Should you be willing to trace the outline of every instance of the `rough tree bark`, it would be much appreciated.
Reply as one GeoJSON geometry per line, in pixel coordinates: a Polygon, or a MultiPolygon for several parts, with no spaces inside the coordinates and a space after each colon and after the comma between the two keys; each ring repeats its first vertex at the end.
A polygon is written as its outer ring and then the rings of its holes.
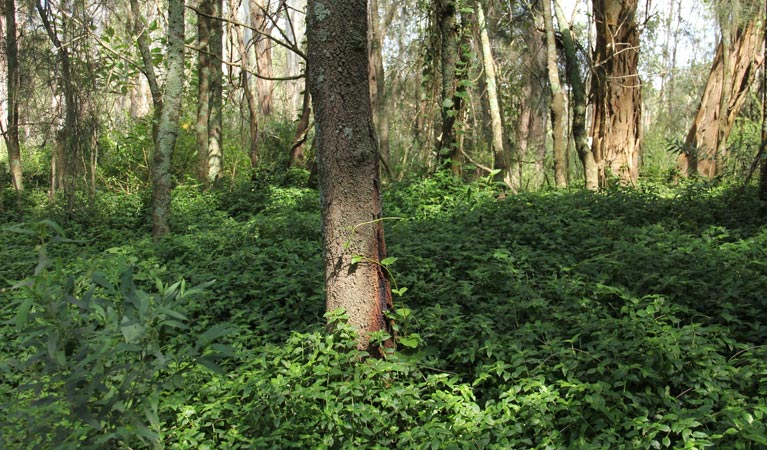
{"type": "Polygon", "coordinates": [[[593,0],[593,13],[596,26],[596,41],[593,56],[594,71],[592,79],[592,93],[593,117],[591,130],[593,155],[598,167],[599,186],[605,186],[610,176],[617,176],[624,184],[635,184],[638,177],[639,152],[642,139],[641,114],[641,84],[637,70],[639,50],[639,32],[636,21],[637,0],[593,0]]]}
{"type": "Polygon", "coordinates": [[[723,42],[719,42],[697,113],[685,140],[684,151],[679,160],[681,173],[690,175],[696,173],[708,177],[713,177],[719,172],[718,164],[725,154],[717,155],[717,148],[721,153],[721,144],[725,143],[737,116],[747,97],[748,92],[759,67],[763,62],[762,47],[764,43],[761,38],[759,30],[754,21],[750,21],[735,31],[730,47],[728,63],[724,63],[722,56],[723,52],[723,42]],[[722,97],[727,98],[726,117],[722,118],[722,97]],[[729,66],[729,76],[724,76],[724,65],[729,66]],[[726,92],[723,96],[723,83],[728,80],[726,92]]]}
{"type": "Polygon", "coordinates": [[[367,0],[340,0],[325,2],[309,0],[307,17],[307,40],[308,44],[307,83],[312,97],[316,120],[317,161],[321,198],[327,304],[328,311],[345,308],[351,323],[359,332],[358,347],[372,352],[381,351],[370,347],[370,333],[381,330],[394,333],[384,313],[392,307],[389,281],[380,263],[385,257],[385,249],[378,167],[379,162],[372,122],[368,77],[367,32],[367,0]]]}
{"type": "Polygon", "coordinates": [[[551,102],[550,106],[552,121],[553,149],[555,176],[556,187],[567,187],[566,140],[565,95],[561,85],[558,66],[558,58],[553,23],[551,0],[543,0],[543,18],[546,37],[548,78],[551,92],[551,102]]]}
{"type": "Polygon", "coordinates": [[[586,123],[587,99],[584,84],[581,77],[579,64],[577,58],[576,49],[569,23],[565,17],[558,0],[555,0],[555,8],[557,20],[561,33],[565,56],[567,78],[571,88],[572,96],[572,132],[576,150],[584,170],[584,181],[586,189],[594,191],[598,189],[598,169],[588,143],[588,135],[586,123]]]}
{"type": "Polygon", "coordinates": [[[166,61],[167,65],[167,75],[164,95],[151,171],[152,185],[152,210],[153,236],[157,238],[169,232],[168,220],[170,214],[171,192],[171,158],[177,137],[184,79],[184,0],[168,0],[168,33],[166,61]]]}
{"type": "Polygon", "coordinates": [[[19,136],[19,96],[20,82],[18,52],[18,39],[16,23],[16,9],[15,0],[5,0],[6,37],[5,35],[7,71],[7,126],[5,139],[9,158],[9,167],[14,188],[17,192],[23,190],[23,183],[19,136]]]}
{"type": "Polygon", "coordinates": [[[460,60],[459,27],[457,19],[457,13],[455,0],[435,0],[434,5],[440,42],[441,99],[440,107],[442,124],[441,129],[441,137],[438,141],[438,158],[441,164],[449,167],[454,175],[461,175],[461,160],[454,125],[461,110],[462,100],[461,96],[456,96],[458,79],[457,70],[457,65],[460,60]]]}

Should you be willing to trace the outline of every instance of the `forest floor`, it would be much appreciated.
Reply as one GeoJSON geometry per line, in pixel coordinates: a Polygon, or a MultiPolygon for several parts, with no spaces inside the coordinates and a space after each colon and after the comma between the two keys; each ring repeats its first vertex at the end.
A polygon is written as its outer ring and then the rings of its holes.
{"type": "Polygon", "coordinates": [[[383,360],[361,360],[341,311],[330,314],[336,331],[325,331],[321,237],[318,193],[275,177],[205,193],[184,185],[174,190],[172,236],[154,242],[150,235],[146,194],[100,194],[95,203],[64,221],[61,212],[46,204],[44,194],[25,194],[23,216],[8,206],[0,213],[2,260],[0,267],[0,407],[0,449],[130,448],[216,449],[235,448],[514,448],[523,449],[766,448],[767,436],[767,209],[752,192],[707,186],[616,188],[597,194],[580,191],[555,191],[498,198],[494,185],[438,177],[388,188],[385,196],[386,238],[394,283],[398,350],[383,360]]]}

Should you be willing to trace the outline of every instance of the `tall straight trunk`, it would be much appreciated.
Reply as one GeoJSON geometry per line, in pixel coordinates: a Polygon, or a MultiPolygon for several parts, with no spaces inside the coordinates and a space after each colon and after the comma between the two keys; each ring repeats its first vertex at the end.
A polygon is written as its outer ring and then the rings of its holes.
{"type": "Polygon", "coordinates": [[[141,13],[139,7],[138,0],[130,0],[130,6],[133,23],[136,44],[142,59],[143,67],[142,71],[147,81],[152,99],[154,109],[153,114],[152,132],[153,140],[156,144],[158,131],[159,122],[162,109],[162,92],[155,72],[153,59],[150,47],[149,30],[141,13]]]}
{"type": "Polygon", "coordinates": [[[210,57],[210,36],[212,24],[210,17],[213,13],[213,0],[199,0],[198,7],[200,12],[197,16],[197,45],[199,49],[198,56],[198,81],[197,112],[195,128],[198,162],[198,180],[206,184],[209,170],[209,154],[208,145],[209,137],[208,124],[210,116],[210,88],[211,66],[215,61],[210,57]]]}
{"type": "Polygon", "coordinates": [[[558,0],[555,0],[555,11],[562,39],[565,55],[567,78],[571,88],[572,96],[572,131],[575,148],[584,169],[585,188],[594,191],[598,189],[598,172],[596,162],[588,144],[588,136],[586,124],[587,99],[584,84],[582,80],[574,42],[569,23],[565,17],[558,0]]]}
{"type": "Polygon", "coordinates": [[[637,0],[593,0],[593,11],[596,27],[596,41],[593,55],[594,73],[592,79],[593,118],[591,131],[593,155],[598,166],[600,186],[606,186],[610,176],[617,176],[623,184],[635,184],[638,178],[639,153],[642,139],[641,114],[641,84],[638,73],[639,31],[636,21],[637,0]]]}
{"type": "Polygon", "coordinates": [[[208,175],[207,180],[209,184],[213,184],[221,177],[223,168],[222,124],[223,114],[223,72],[222,68],[223,58],[223,22],[221,18],[223,14],[223,0],[213,0],[213,17],[211,23],[209,48],[211,61],[210,68],[210,101],[208,127],[208,175]]]}
{"type": "MultiPolygon", "coordinates": [[[[259,31],[255,38],[256,67],[259,75],[268,78],[273,77],[272,46],[272,42],[263,34],[269,34],[274,27],[267,15],[269,5],[269,1],[259,0],[250,0],[250,6],[252,26],[259,31]]],[[[272,97],[273,93],[273,82],[267,79],[258,77],[256,81],[256,85],[261,114],[264,116],[272,115],[273,105],[272,97]]]]}
{"type": "Polygon", "coordinates": [[[459,35],[456,5],[455,0],[435,0],[437,23],[440,39],[441,102],[440,106],[442,123],[441,128],[441,138],[438,143],[438,157],[441,164],[449,167],[454,175],[460,175],[461,171],[460,154],[456,137],[455,122],[461,111],[462,101],[461,96],[456,96],[458,79],[457,70],[457,65],[460,60],[460,54],[459,35]]]}
{"type": "Polygon", "coordinates": [[[496,181],[502,182],[511,189],[511,169],[508,154],[506,150],[502,117],[497,87],[497,80],[495,68],[495,62],[489,37],[484,12],[481,1],[475,0],[476,15],[480,38],[485,87],[489,109],[492,149],[494,160],[494,169],[499,171],[496,177],[496,181]]]}
{"type": "MultiPolygon", "coordinates": [[[[761,136],[761,154],[762,158],[761,165],[761,170],[758,189],[758,195],[761,200],[767,201],[767,157],[764,156],[767,154],[767,26],[763,26],[763,33],[762,60],[765,65],[762,69],[762,113],[761,136]]],[[[764,17],[767,17],[767,0],[765,0],[764,17]]]]}
{"type": "Polygon", "coordinates": [[[389,158],[389,132],[388,119],[385,113],[385,100],[386,96],[385,83],[385,76],[382,52],[384,34],[382,28],[382,22],[379,16],[378,0],[369,0],[368,16],[369,24],[368,48],[370,61],[369,66],[370,89],[374,128],[376,133],[380,155],[387,162],[389,158]]]}
{"type": "MultiPolygon", "coordinates": [[[[288,35],[293,41],[299,48],[304,40],[305,26],[305,21],[302,12],[305,8],[306,4],[305,0],[290,0],[287,2],[288,8],[288,16],[290,20],[288,24],[288,35]]],[[[301,114],[302,109],[303,97],[302,91],[305,90],[305,80],[295,80],[287,82],[288,100],[288,112],[287,117],[293,118],[301,114]]],[[[300,56],[293,52],[288,52],[286,62],[286,72],[291,75],[295,75],[301,73],[301,63],[304,62],[300,56]]]]}
{"type": "MultiPolygon", "coordinates": [[[[721,40],[717,48],[707,82],[694,120],[685,140],[685,153],[680,156],[680,166],[682,173],[691,174],[697,173],[709,177],[714,176],[718,171],[717,166],[719,161],[715,159],[716,153],[726,141],[736,118],[747,97],[749,89],[764,58],[762,51],[764,43],[754,19],[736,29],[730,47],[726,64],[722,58],[724,45],[721,40]],[[723,75],[725,64],[729,69],[727,78],[723,75]],[[723,96],[727,99],[726,108],[722,107],[723,96]],[[723,81],[728,81],[725,89],[723,94],[723,81]]],[[[720,159],[726,156],[722,151],[720,159]]]]}
{"type": "Polygon", "coordinates": [[[307,16],[307,38],[308,46],[307,81],[315,112],[317,133],[317,159],[321,199],[327,304],[328,311],[344,308],[349,316],[350,322],[359,332],[358,347],[372,352],[381,351],[371,345],[370,334],[377,331],[394,332],[384,313],[392,307],[389,281],[381,262],[386,258],[378,169],[379,159],[373,129],[368,80],[367,29],[367,0],[338,0],[331,2],[310,1],[307,16]]]}
{"type": "Polygon", "coordinates": [[[7,120],[6,141],[9,158],[9,165],[13,186],[17,192],[23,190],[23,184],[19,132],[19,94],[20,84],[16,19],[15,13],[16,9],[15,0],[5,0],[6,37],[5,35],[7,70],[7,120]]]}
{"type": "Polygon", "coordinates": [[[152,186],[152,210],[153,236],[157,238],[169,232],[168,222],[170,213],[171,197],[171,159],[177,136],[184,81],[184,0],[168,0],[168,32],[166,61],[167,65],[167,75],[163,100],[163,106],[158,127],[158,132],[151,170],[152,186]]]}
{"type": "MultiPolygon", "coordinates": [[[[60,66],[61,74],[59,84],[63,92],[65,107],[65,114],[63,127],[57,135],[61,142],[60,160],[53,163],[57,171],[56,178],[62,179],[61,184],[67,203],[67,207],[71,211],[74,205],[79,163],[82,153],[79,130],[80,114],[81,109],[78,100],[76,86],[73,77],[72,65],[68,46],[61,41],[50,21],[49,10],[50,4],[37,1],[36,7],[47,34],[56,51],[60,66]]],[[[64,28],[66,29],[68,19],[64,19],[64,28]]]]}
{"type": "MultiPolygon", "coordinates": [[[[240,60],[240,69],[241,83],[248,108],[249,140],[249,158],[251,163],[251,167],[257,167],[259,156],[259,139],[258,102],[256,96],[251,87],[249,69],[249,57],[247,49],[247,44],[242,26],[236,26],[237,41],[240,60]]],[[[236,7],[235,3],[233,0],[230,4],[230,8],[236,7]]]]}
{"type": "Polygon", "coordinates": [[[565,96],[561,85],[558,68],[558,57],[553,25],[553,17],[551,9],[551,0],[543,0],[543,15],[547,46],[547,58],[548,76],[552,98],[550,107],[552,120],[553,150],[555,174],[555,182],[558,187],[567,187],[567,173],[565,119],[565,96]]]}

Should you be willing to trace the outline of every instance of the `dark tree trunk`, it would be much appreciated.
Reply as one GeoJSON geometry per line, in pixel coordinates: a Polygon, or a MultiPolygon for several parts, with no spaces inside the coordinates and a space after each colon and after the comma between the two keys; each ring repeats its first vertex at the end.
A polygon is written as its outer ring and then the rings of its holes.
{"type": "Polygon", "coordinates": [[[457,66],[460,60],[459,30],[455,0],[436,0],[435,3],[437,23],[440,40],[441,99],[440,106],[442,123],[441,128],[441,137],[438,142],[438,158],[441,165],[449,166],[454,175],[461,175],[461,162],[458,144],[456,137],[455,123],[461,111],[462,97],[456,96],[458,79],[457,66]]]}
{"type": "Polygon", "coordinates": [[[592,81],[592,93],[593,115],[591,134],[592,138],[592,150],[598,169],[600,186],[605,186],[610,176],[618,177],[624,184],[635,184],[638,177],[639,152],[642,139],[641,129],[641,84],[637,70],[639,51],[639,32],[636,21],[637,0],[593,0],[593,13],[596,26],[596,44],[592,59],[594,66],[592,81]]]}
{"type": "Polygon", "coordinates": [[[311,107],[311,97],[307,89],[305,90],[303,98],[302,112],[297,126],[296,133],[291,146],[290,159],[289,163],[291,167],[304,167],[305,163],[304,158],[304,150],[310,125],[311,107]]]}
{"type": "Polygon", "coordinates": [[[381,262],[386,255],[381,210],[381,200],[378,170],[379,159],[373,130],[368,77],[367,32],[367,15],[366,0],[338,0],[331,2],[310,1],[307,14],[307,40],[308,44],[307,81],[315,112],[317,136],[317,158],[320,189],[325,259],[325,279],[328,311],[344,308],[350,318],[350,322],[359,332],[359,348],[371,351],[381,351],[370,347],[370,333],[382,330],[394,334],[384,313],[392,306],[389,281],[381,262]]]}

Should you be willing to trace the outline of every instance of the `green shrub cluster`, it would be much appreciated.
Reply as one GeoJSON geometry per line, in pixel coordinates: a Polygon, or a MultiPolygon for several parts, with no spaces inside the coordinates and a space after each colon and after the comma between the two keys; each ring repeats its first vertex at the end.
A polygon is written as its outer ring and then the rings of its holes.
{"type": "Polygon", "coordinates": [[[0,310],[0,403],[7,414],[0,422],[0,448],[20,448],[553,448],[765,448],[767,403],[767,299],[767,216],[752,195],[695,183],[673,190],[650,187],[633,190],[615,188],[599,194],[561,191],[496,198],[495,186],[487,180],[468,185],[444,175],[388,189],[386,198],[386,239],[400,293],[396,300],[399,350],[383,359],[364,359],[340,310],[330,313],[333,332],[325,330],[318,193],[300,186],[306,174],[293,173],[289,178],[268,174],[205,193],[185,186],[174,190],[173,236],[154,242],[148,235],[145,195],[102,195],[97,214],[72,219],[63,229],[44,218],[46,209],[25,209],[25,224],[8,215],[0,242],[9,258],[0,270],[5,301],[0,310]],[[200,288],[186,289],[180,277],[200,288]]]}

